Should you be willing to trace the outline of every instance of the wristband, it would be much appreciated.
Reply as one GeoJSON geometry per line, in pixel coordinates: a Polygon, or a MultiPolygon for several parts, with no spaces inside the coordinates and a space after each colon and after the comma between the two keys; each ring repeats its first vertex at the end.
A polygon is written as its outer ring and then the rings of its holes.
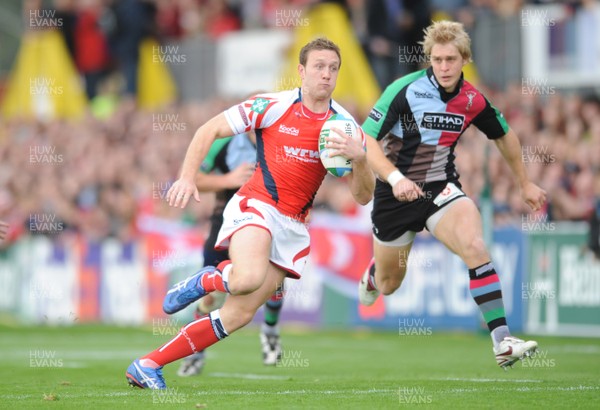
{"type": "Polygon", "coordinates": [[[388,175],[387,180],[391,187],[393,187],[400,181],[406,177],[400,172],[400,171],[396,169],[388,175]]]}

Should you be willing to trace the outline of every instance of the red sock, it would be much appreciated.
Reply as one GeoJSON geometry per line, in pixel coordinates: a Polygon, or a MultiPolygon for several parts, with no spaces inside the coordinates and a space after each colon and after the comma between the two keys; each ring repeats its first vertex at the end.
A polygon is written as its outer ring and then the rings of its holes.
{"type": "Polygon", "coordinates": [[[174,361],[188,356],[193,353],[201,351],[214,344],[228,335],[225,331],[223,327],[217,310],[210,315],[206,315],[199,319],[183,327],[177,336],[163,346],[141,358],[151,360],[160,366],[163,366],[174,361]],[[215,332],[219,333],[218,337],[215,332]]]}
{"type": "Polygon", "coordinates": [[[231,268],[231,260],[227,260],[220,263],[216,268],[214,272],[210,273],[205,273],[201,278],[201,285],[206,292],[220,291],[229,293],[227,284],[228,280],[228,275],[231,268]]]}

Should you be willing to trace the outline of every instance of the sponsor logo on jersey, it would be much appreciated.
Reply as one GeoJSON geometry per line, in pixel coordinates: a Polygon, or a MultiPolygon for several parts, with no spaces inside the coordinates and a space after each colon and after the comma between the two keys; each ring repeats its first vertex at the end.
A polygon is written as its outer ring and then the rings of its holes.
{"type": "Polygon", "coordinates": [[[465,93],[468,99],[468,101],[466,107],[466,111],[469,111],[473,103],[473,101],[476,95],[477,95],[475,92],[471,91],[466,91],[465,93]]]}
{"type": "Polygon", "coordinates": [[[260,98],[256,98],[251,107],[251,110],[259,114],[262,114],[265,110],[268,105],[269,105],[269,101],[266,99],[262,98],[258,97],[260,98]]]}
{"type": "Polygon", "coordinates": [[[240,218],[235,218],[233,219],[233,223],[234,225],[238,225],[246,221],[252,220],[254,217],[254,215],[247,215],[240,218]]]}
{"type": "Polygon", "coordinates": [[[311,150],[298,147],[284,145],[284,152],[288,158],[293,158],[300,161],[304,162],[317,163],[320,161],[319,150],[311,150]]]}
{"type": "Polygon", "coordinates": [[[414,91],[415,98],[425,98],[430,99],[434,98],[434,95],[428,92],[422,92],[414,91]]]}
{"type": "Polygon", "coordinates": [[[368,117],[372,119],[373,121],[378,122],[382,119],[383,115],[382,113],[377,110],[378,109],[373,108],[370,112],[368,117]]]}
{"type": "Polygon", "coordinates": [[[445,113],[437,113],[425,112],[421,123],[421,127],[428,129],[434,130],[454,132],[461,132],[464,122],[464,116],[455,114],[445,113]]]}
{"type": "Polygon", "coordinates": [[[239,103],[238,108],[239,112],[241,117],[243,121],[245,126],[248,126],[249,124],[249,120],[241,103],[240,105],[239,103]]]}
{"type": "Polygon", "coordinates": [[[283,124],[280,124],[279,128],[279,132],[282,133],[294,136],[298,136],[299,134],[299,129],[295,127],[291,126],[287,126],[283,124]]]}

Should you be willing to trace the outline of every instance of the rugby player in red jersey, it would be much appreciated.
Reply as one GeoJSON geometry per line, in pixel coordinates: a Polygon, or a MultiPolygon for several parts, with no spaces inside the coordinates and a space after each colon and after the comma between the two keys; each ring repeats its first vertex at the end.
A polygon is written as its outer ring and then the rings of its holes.
{"type": "MultiPolygon", "coordinates": [[[[164,389],[166,384],[162,375],[162,366],[208,347],[249,323],[260,306],[266,302],[282,283],[285,277],[300,278],[306,264],[310,248],[310,240],[305,221],[317,191],[327,173],[319,158],[318,141],[322,124],[335,113],[352,119],[348,112],[331,98],[341,64],[339,47],[327,39],[319,38],[305,45],[300,52],[298,70],[302,87],[292,90],[255,96],[214,117],[198,129],[187,150],[180,176],[167,193],[167,200],[171,206],[184,208],[192,197],[199,202],[199,194],[194,181],[198,168],[215,139],[255,130],[257,154],[256,170],[250,179],[229,202],[224,212],[224,221],[215,247],[228,247],[231,260],[222,261],[217,267],[208,267],[174,286],[168,293],[163,306],[167,313],[177,312],[213,290],[230,293],[223,307],[183,327],[173,339],[154,351],[134,361],[127,369],[126,376],[131,385],[143,388],[164,389]]],[[[353,161],[353,172],[348,176],[350,189],[356,201],[364,206],[371,200],[374,187],[374,175],[367,163],[363,144],[340,131],[326,139],[334,155],[340,154],[353,161]]]]}

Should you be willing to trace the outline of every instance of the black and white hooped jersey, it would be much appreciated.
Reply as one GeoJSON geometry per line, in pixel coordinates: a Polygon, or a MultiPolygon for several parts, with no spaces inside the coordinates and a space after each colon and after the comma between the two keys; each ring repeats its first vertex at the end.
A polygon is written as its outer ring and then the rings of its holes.
{"type": "Polygon", "coordinates": [[[438,84],[431,67],[405,76],[390,84],[376,103],[363,125],[363,129],[368,135],[384,142],[384,150],[388,159],[405,175],[416,183],[457,180],[458,176],[454,162],[454,150],[459,138],[470,124],[474,125],[490,139],[496,139],[505,135],[509,129],[508,125],[503,116],[475,87],[462,78],[453,93],[448,93],[438,84]]]}

